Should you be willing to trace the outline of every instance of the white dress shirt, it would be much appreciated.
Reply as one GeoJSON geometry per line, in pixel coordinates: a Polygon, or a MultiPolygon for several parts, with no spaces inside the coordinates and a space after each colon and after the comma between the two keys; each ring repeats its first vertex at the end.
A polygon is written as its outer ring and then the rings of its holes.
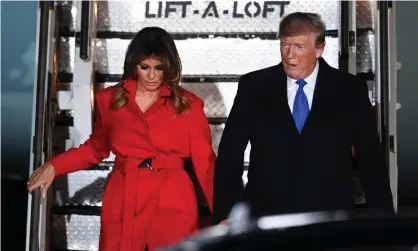
{"type": "MultiPolygon", "coordinates": [[[[312,104],[313,96],[315,88],[318,71],[319,67],[319,63],[317,62],[316,61],[316,65],[313,71],[308,77],[303,80],[305,80],[307,84],[305,85],[303,89],[308,101],[309,107],[310,110],[312,106],[312,104]]],[[[289,107],[291,112],[293,113],[293,107],[296,94],[299,87],[299,85],[295,82],[299,79],[293,79],[289,77],[287,77],[287,95],[289,107]]]]}

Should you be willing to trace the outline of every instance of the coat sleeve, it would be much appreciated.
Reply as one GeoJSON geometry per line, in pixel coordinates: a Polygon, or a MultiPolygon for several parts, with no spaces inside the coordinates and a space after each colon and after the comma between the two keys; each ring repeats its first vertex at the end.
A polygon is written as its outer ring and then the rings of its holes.
{"type": "Polygon", "coordinates": [[[201,186],[211,212],[213,209],[213,184],[214,168],[216,157],[212,147],[212,142],[211,133],[208,121],[204,113],[203,108],[204,104],[202,100],[196,98],[191,104],[189,114],[191,122],[190,131],[190,156],[198,179],[201,186]]]}
{"type": "Polygon", "coordinates": [[[97,95],[95,102],[95,120],[92,133],[87,141],[76,148],[72,148],[62,153],[51,158],[49,161],[54,167],[56,177],[90,167],[91,166],[99,163],[110,155],[110,151],[107,139],[108,139],[108,134],[103,122],[103,106],[101,103],[100,95],[97,95]]]}
{"type": "Polygon", "coordinates": [[[239,82],[237,93],[230,113],[228,118],[220,141],[214,175],[214,200],[213,223],[217,224],[227,218],[234,204],[242,200],[242,195],[244,188],[242,177],[244,170],[244,153],[250,138],[250,128],[252,124],[251,117],[255,92],[250,89],[251,79],[250,80],[244,75],[239,82]]]}
{"type": "Polygon", "coordinates": [[[360,174],[360,180],[364,189],[368,206],[373,209],[386,209],[392,212],[393,208],[392,195],[389,182],[389,171],[385,166],[383,149],[381,145],[376,122],[376,117],[371,105],[368,95],[367,83],[363,81],[356,82],[354,94],[355,95],[354,114],[354,147],[360,174]]]}

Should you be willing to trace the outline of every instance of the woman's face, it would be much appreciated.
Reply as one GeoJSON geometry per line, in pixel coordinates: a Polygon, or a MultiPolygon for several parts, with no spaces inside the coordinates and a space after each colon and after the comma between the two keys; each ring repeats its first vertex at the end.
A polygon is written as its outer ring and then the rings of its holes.
{"type": "Polygon", "coordinates": [[[163,68],[160,60],[154,57],[150,57],[141,61],[137,66],[138,84],[142,86],[139,86],[146,91],[156,91],[160,87],[164,80],[164,77],[163,68]]]}

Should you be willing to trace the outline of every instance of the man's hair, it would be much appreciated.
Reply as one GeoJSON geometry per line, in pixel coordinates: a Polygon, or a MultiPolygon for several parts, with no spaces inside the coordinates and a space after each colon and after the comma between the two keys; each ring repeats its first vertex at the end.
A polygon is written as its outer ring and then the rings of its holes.
{"type": "Polygon", "coordinates": [[[288,15],[282,19],[280,23],[279,28],[278,38],[297,36],[306,34],[312,32],[316,34],[316,42],[315,40],[316,47],[325,43],[325,35],[326,25],[321,19],[320,15],[314,13],[296,12],[288,15]]]}

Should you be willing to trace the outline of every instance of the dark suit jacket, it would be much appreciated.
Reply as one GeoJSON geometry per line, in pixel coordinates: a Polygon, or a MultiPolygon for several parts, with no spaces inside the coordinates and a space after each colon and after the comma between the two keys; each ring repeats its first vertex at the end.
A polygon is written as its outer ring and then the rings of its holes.
{"type": "Polygon", "coordinates": [[[287,77],[281,64],[246,74],[241,77],[236,97],[221,139],[215,171],[214,186],[214,208],[213,217],[215,223],[226,218],[234,203],[243,200],[250,203],[253,216],[260,216],[274,214],[347,209],[353,209],[353,181],[351,159],[351,146],[355,147],[359,166],[361,171],[360,177],[369,207],[393,210],[392,196],[389,185],[388,171],[384,164],[384,158],[376,123],[377,117],[373,111],[368,95],[367,83],[355,76],[331,67],[320,57],[318,75],[311,109],[303,130],[300,135],[297,130],[288,104],[287,93],[287,77]],[[243,163],[243,154],[249,140],[251,144],[250,162],[248,173],[248,182],[244,190],[242,183],[243,163]]]}

